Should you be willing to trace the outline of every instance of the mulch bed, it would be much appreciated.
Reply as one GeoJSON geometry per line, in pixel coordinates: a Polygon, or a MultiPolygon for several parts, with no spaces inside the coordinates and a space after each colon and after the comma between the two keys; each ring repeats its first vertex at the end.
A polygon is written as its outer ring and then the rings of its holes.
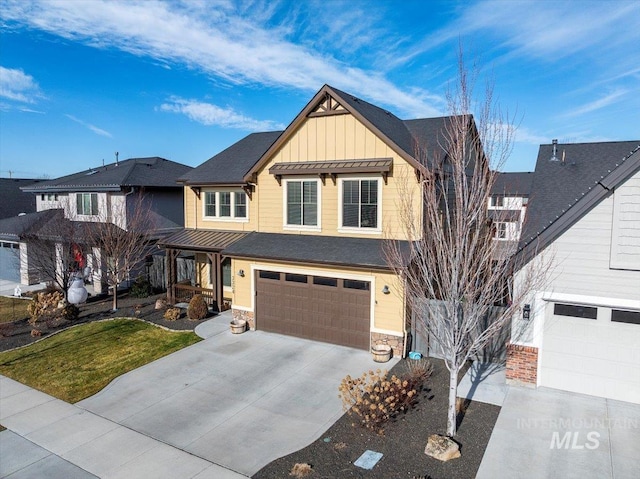
{"type": "Polygon", "coordinates": [[[78,319],[74,321],[59,320],[46,322],[42,321],[36,323],[36,327],[43,335],[35,337],[31,336],[32,326],[28,324],[28,318],[12,322],[0,324],[0,351],[4,351],[29,344],[72,326],[93,321],[121,317],[136,317],[173,330],[192,330],[201,322],[190,320],[185,316],[175,321],[168,321],[163,318],[165,309],[155,310],[155,303],[157,299],[166,297],[166,293],[142,298],[131,297],[125,292],[118,295],[118,311],[112,312],[112,298],[105,296],[91,298],[87,303],[79,305],[80,313],[78,319]]]}
{"type": "MultiPolygon", "coordinates": [[[[351,425],[355,420],[346,413],[316,441],[303,449],[270,463],[252,477],[256,479],[287,478],[295,463],[309,463],[312,467],[312,473],[305,477],[310,479],[331,478],[437,479],[452,478],[474,478],[476,474],[500,410],[497,406],[472,401],[468,402],[455,439],[460,445],[461,457],[444,463],[425,455],[424,450],[429,435],[446,433],[446,414],[448,402],[448,372],[442,360],[432,359],[433,373],[420,394],[419,403],[415,408],[386,424],[383,437],[362,427],[351,425]],[[382,459],[370,470],[362,469],[352,464],[367,450],[383,453],[382,459]]],[[[406,370],[406,361],[401,361],[390,372],[398,374],[406,370]]]]}

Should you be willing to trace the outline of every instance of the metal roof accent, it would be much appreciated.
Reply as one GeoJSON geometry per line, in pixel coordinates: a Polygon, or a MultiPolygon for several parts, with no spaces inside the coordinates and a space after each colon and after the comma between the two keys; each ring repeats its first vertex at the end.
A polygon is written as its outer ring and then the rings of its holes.
{"type": "Polygon", "coordinates": [[[385,159],[324,161],[276,163],[269,169],[269,173],[276,175],[286,175],[305,174],[309,173],[316,174],[336,174],[345,172],[389,172],[392,165],[392,158],[383,158],[385,159]]]}
{"type": "Polygon", "coordinates": [[[169,235],[158,242],[158,246],[169,248],[204,251],[219,251],[229,246],[250,233],[246,232],[215,230],[188,229],[183,229],[175,233],[169,235]]]}

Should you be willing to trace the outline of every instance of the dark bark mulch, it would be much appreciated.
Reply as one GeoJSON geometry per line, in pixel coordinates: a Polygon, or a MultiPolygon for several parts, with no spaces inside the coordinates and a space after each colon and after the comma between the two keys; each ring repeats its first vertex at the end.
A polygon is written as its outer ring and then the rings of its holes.
{"type": "MultiPolygon", "coordinates": [[[[353,426],[354,419],[346,413],[317,440],[305,448],[270,463],[252,477],[256,479],[287,478],[295,463],[309,463],[312,467],[312,473],[308,475],[308,479],[333,478],[356,478],[415,479],[473,478],[476,474],[500,410],[498,406],[475,402],[467,402],[466,412],[461,420],[455,440],[460,444],[461,457],[444,463],[425,455],[424,450],[429,435],[446,433],[449,376],[443,361],[432,358],[433,374],[427,382],[416,407],[385,425],[384,435],[378,435],[358,425],[353,426]],[[370,470],[362,469],[352,464],[367,450],[383,453],[382,459],[370,470]]],[[[406,361],[402,361],[390,371],[396,374],[402,373],[406,368],[406,361]]]]}
{"type": "Polygon", "coordinates": [[[28,318],[12,322],[0,324],[0,352],[26,345],[72,326],[93,321],[121,317],[136,317],[173,330],[192,330],[201,322],[187,319],[186,314],[181,318],[174,321],[168,321],[163,318],[165,309],[155,310],[155,303],[158,298],[166,298],[166,294],[153,295],[146,298],[134,298],[125,292],[118,295],[118,308],[117,312],[112,312],[112,297],[103,296],[92,298],[86,303],[79,306],[80,312],[78,319],[74,321],[68,321],[63,319],[52,321],[40,321],[34,326],[43,335],[34,337],[30,332],[35,328],[28,323],[28,318]]]}

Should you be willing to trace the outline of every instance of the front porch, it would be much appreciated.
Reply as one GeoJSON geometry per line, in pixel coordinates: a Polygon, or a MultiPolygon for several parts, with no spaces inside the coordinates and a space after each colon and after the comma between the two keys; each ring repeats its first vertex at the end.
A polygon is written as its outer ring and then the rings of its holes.
{"type": "MultiPolygon", "coordinates": [[[[167,299],[170,304],[189,301],[196,294],[201,294],[209,306],[219,312],[225,309],[225,301],[229,301],[230,297],[225,298],[225,292],[223,264],[226,258],[222,254],[222,250],[249,233],[239,232],[212,230],[183,229],[162,240],[158,244],[165,248],[166,254],[167,288],[167,299]],[[192,278],[179,282],[177,276],[177,258],[181,255],[188,254],[194,255],[195,261],[195,266],[192,278]]],[[[230,281],[230,271],[226,272],[230,281]]]]}

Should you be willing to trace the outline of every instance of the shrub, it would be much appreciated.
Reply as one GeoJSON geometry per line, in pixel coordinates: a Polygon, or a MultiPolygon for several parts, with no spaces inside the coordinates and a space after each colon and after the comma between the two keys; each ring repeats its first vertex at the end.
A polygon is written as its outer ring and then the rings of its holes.
{"type": "Polygon", "coordinates": [[[204,299],[201,294],[197,294],[192,297],[188,306],[187,313],[189,319],[194,320],[199,320],[203,319],[207,316],[208,312],[208,307],[204,299]]]}
{"type": "Polygon", "coordinates": [[[358,378],[352,378],[348,375],[343,379],[339,388],[339,396],[342,400],[344,409],[351,415],[359,417],[360,424],[366,428],[382,433],[382,425],[391,418],[396,416],[399,412],[409,410],[417,401],[417,389],[421,386],[409,376],[403,377],[392,376],[388,378],[388,371],[383,371],[379,369],[375,372],[371,370],[358,378]]]}
{"type": "Polygon", "coordinates": [[[313,472],[311,465],[306,463],[296,463],[290,471],[289,475],[298,478],[302,478],[307,476],[313,472]]]}
{"type": "Polygon", "coordinates": [[[136,280],[131,287],[130,294],[133,297],[140,298],[144,298],[148,297],[151,293],[152,289],[150,282],[146,276],[140,275],[142,276],[138,276],[136,280]]]}
{"type": "Polygon", "coordinates": [[[181,314],[181,309],[179,308],[168,308],[165,312],[163,316],[165,320],[172,321],[178,320],[180,318],[181,314]]]}
{"type": "Polygon", "coordinates": [[[29,324],[34,325],[39,320],[46,316],[53,316],[59,304],[64,298],[62,294],[58,291],[54,291],[49,293],[40,293],[36,294],[26,309],[30,316],[29,324]]]}
{"type": "Polygon", "coordinates": [[[76,305],[72,304],[66,304],[62,310],[62,317],[66,320],[70,321],[74,321],[78,318],[80,310],[79,309],[76,305]]]}
{"type": "Polygon", "coordinates": [[[432,365],[426,358],[422,358],[418,360],[408,360],[407,365],[408,370],[406,374],[409,380],[413,382],[418,386],[424,383],[431,375],[433,370],[432,365]]]}

